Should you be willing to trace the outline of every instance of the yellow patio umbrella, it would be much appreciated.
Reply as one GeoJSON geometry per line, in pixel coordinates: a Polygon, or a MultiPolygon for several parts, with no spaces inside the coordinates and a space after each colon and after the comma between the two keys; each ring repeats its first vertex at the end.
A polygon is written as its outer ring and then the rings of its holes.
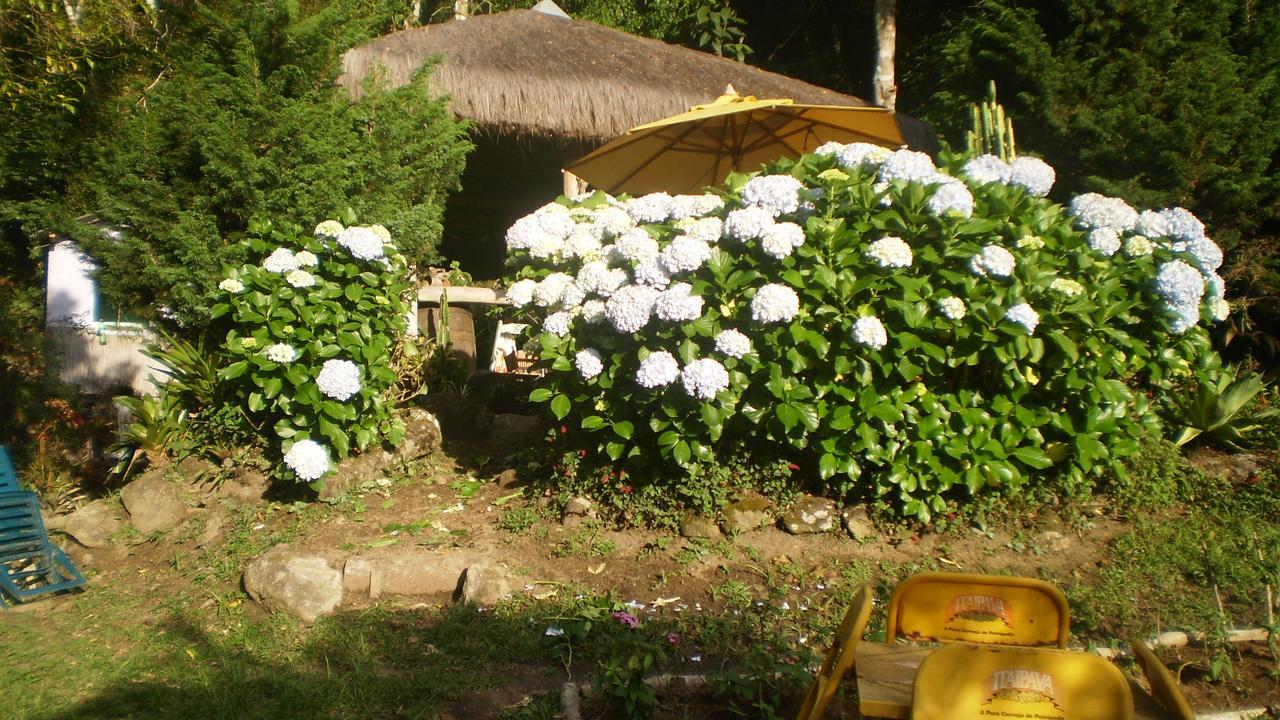
{"type": "Polygon", "coordinates": [[[832,106],[796,104],[790,99],[758,99],[753,96],[739,96],[730,85],[722,96],[710,104],[695,106],[685,113],[638,126],[571,164],[565,169],[599,189],[614,194],[626,192],[635,195],[658,191],[682,194],[720,183],[731,170],[756,170],[762,164],[783,157],[794,158],[827,142],[866,142],[896,149],[905,144],[893,113],[882,107],[832,106]]]}

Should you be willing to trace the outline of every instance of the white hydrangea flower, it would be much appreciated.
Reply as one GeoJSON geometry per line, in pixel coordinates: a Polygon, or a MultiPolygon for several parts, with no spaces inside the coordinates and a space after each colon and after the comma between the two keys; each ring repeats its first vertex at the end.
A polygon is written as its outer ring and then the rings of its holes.
{"type": "Polygon", "coordinates": [[[346,249],[357,259],[368,261],[384,257],[384,242],[378,233],[367,227],[352,227],[344,230],[337,238],[337,243],[346,249]]]}
{"type": "Polygon", "coordinates": [[[1027,303],[1021,303],[1008,309],[1005,315],[1005,319],[1022,326],[1030,333],[1034,333],[1040,318],[1039,314],[1027,303]]]}
{"type": "Polygon", "coordinates": [[[618,268],[610,268],[605,261],[599,260],[584,263],[580,269],[575,284],[585,293],[593,293],[608,296],[628,281],[627,272],[618,268]]]}
{"type": "Polygon", "coordinates": [[[728,213],[723,225],[724,236],[743,242],[750,240],[762,238],[767,230],[775,224],[774,218],[770,212],[760,207],[752,206],[734,210],[728,213]]]}
{"type": "Polygon", "coordinates": [[[1212,240],[1206,237],[1194,239],[1190,240],[1186,252],[1190,254],[1202,272],[1214,272],[1223,264],[1223,253],[1220,247],[1212,240]]]}
{"type": "Polygon", "coordinates": [[[1028,235],[1020,238],[1016,241],[1015,245],[1018,249],[1032,251],[1041,249],[1046,245],[1043,239],[1034,235],[1028,235]]]}
{"type": "Polygon", "coordinates": [[[793,319],[799,312],[799,297],[793,288],[780,284],[768,284],[758,289],[750,304],[752,317],[755,321],[766,323],[787,322],[793,319]]]}
{"type": "Polygon", "coordinates": [[[327,450],[315,441],[304,439],[294,443],[284,457],[284,462],[301,480],[309,482],[318,479],[328,471],[330,465],[327,450]]]}
{"type": "Polygon", "coordinates": [[[244,285],[239,280],[232,278],[227,278],[220,282],[218,286],[219,289],[229,293],[238,293],[244,291],[244,285]]]}
{"type": "Polygon", "coordinates": [[[298,269],[287,274],[285,278],[289,285],[295,288],[305,288],[310,287],[316,284],[315,277],[310,273],[304,270],[298,269]]]}
{"type": "Polygon", "coordinates": [[[1121,248],[1121,241],[1119,236],[1115,230],[1106,227],[1102,227],[1090,231],[1087,237],[1087,243],[1091,249],[1106,257],[1110,257],[1121,248]]]}
{"type": "Polygon", "coordinates": [[[949,176],[939,175],[933,193],[927,203],[927,209],[932,213],[939,216],[954,214],[967,218],[971,217],[974,209],[974,198],[968,187],[962,182],[949,176]]]}
{"type": "Polygon", "coordinates": [[[1142,235],[1134,235],[1125,240],[1123,247],[1125,254],[1131,257],[1139,257],[1151,254],[1154,249],[1152,242],[1146,237],[1142,235]]]}
{"type": "Polygon", "coordinates": [[[323,365],[316,381],[317,386],[323,395],[339,401],[345,401],[360,391],[359,370],[358,366],[349,360],[335,359],[328,359],[323,365]]]}
{"type": "Polygon", "coordinates": [[[619,207],[608,205],[595,209],[593,222],[601,228],[606,238],[618,237],[634,228],[636,224],[627,211],[619,207]]]}
{"type": "Polygon", "coordinates": [[[1056,174],[1054,169],[1044,161],[1037,157],[1017,157],[1010,165],[1010,174],[1008,184],[1021,187],[1029,194],[1034,197],[1043,197],[1047,195],[1056,180],[1056,174]]]}
{"type": "Polygon", "coordinates": [[[1166,223],[1168,236],[1182,241],[1191,242],[1205,237],[1205,231],[1203,223],[1191,212],[1181,207],[1174,207],[1158,211],[1166,223]]]}
{"type": "Polygon", "coordinates": [[[283,274],[291,272],[297,269],[296,259],[293,252],[286,248],[276,248],[264,261],[262,266],[266,271],[283,274]]]}
{"type": "Polygon", "coordinates": [[[586,298],[587,293],[579,286],[575,283],[566,284],[561,294],[559,301],[560,308],[567,311],[571,311],[581,305],[586,298]]]}
{"type": "Polygon", "coordinates": [[[970,269],[975,275],[1002,278],[1008,277],[1012,274],[1016,264],[1014,256],[1004,248],[996,245],[986,245],[981,252],[970,259],[970,269]]]}
{"type": "Polygon", "coordinates": [[[932,158],[926,153],[903,149],[892,152],[880,167],[879,174],[880,179],[886,182],[896,180],[923,183],[934,182],[938,173],[932,158]]]}
{"type": "Polygon", "coordinates": [[[1140,213],[1134,229],[1139,234],[1148,238],[1154,238],[1167,237],[1170,233],[1170,224],[1163,213],[1153,210],[1146,210],[1140,213]]]}
{"type": "MultiPolygon", "coordinates": [[[[760,248],[765,254],[777,259],[782,259],[791,255],[797,246],[795,243],[796,235],[790,228],[800,228],[793,223],[782,223],[774,225],[766,230],[760,241],[760,248]]],[[[801,229],[799,235],[800,244],[803,244],[804,235],[801,229]]]]}
{"type": "Polygon", "coordinates": [[[548,275],[538,282],[532,293],[532,301],[540,307],[549,308],[558,304],[566,288],[574,282],[574,278],[566,273],[556,272],[548,275]]]}
{"type": "Polygon", "coordinates": [[[1085,287],[1077,281],[1065,278],[1055,278],[1050,284],[1049,289],[1066,297],[1077,297],[1085,292],[1085,287]]]}
{"type": "Polygon", "coordinates": [[[685,391],[691,396],[697,399],[708,400],[714,399],[719,392],[726,389],[729,384],[729,376],[723,365],[715,359],[704,358],[695,360],[687,365],[681,373],[681,378],[685,391]]]}
{"type": "Polygon", "coordinates": [[[531,214],[516,220],[507,231],[505,235],[505,240],[509,251],[529,250],[533,245],[543,243],[548,234],[542,227],[537,217],[531,214]]]}
{"type": "Polygon", "coordinates": [[[376,224],[367,227],[385,243],[389,243],[391,240],[391,235],[389,230],[384,226],[380,224],[376,224]]]}
{"type": "Polygon", "coordinates": [[[514,283],[506,289],[505,294],[506,299],[516,308],[523,307],[532,301],[534,291],[538,284],[535,280],[525,278],[514,283]]]}
{"type": "Polygon", "coordinates": [[[629,231],[615,241],[615,245],[622,254],[627,259],[637,263],[644,260],[657,257],[660,251],[657,241],[646,231],[642,228],[636,228],[629,231]]]}
{"type": "Polygon", "coordinates": [[[603,231],[599,226],[593,223],[578,224],[564,242],[560,250],[566,257],[582,257],[599,252],[603,245],[602,241],[603,231]]]}
{"type": "Polygon", "coordinates": [[[883,324],[878,317],[873,316],[859,317],[854,323],[852,334],[854,341],[860,344],[873,349],[882,349],[888,342],[887,332],[883,324]]]}
{"type": "Polygon", "coordinates": [[[650,257],[636,264],[633,274],[636,283],[646,285],[660,289],[666,288],[670,283],[670,275],[661,261],[659,257],[650,257]]]}
{"type": "Polygon", "coordinates": [[[967,314],[967,307],[961,298],[953,296],[941,298],[937,302],[937,306],[941,314],[948,319],[954,321],[962,319],[967,314]]]}
{"type": "Polygon", "coordinates": [[[676,227],[689,237],[713,245],[721,239],[724,230],[723,221],[715,216],[693,220],[686,220],[676,223],[676,227]]]}
{"type": "Polygon", "coordinates": [[[606,303],[605,316],[619,333],[633,333],[638,331],[648,323],[653,310],[653,305],[660,293],[656,289],[643,285],[626,285],[617,290],[606,303]]]}
{"type": "Polygon", "coordinates": [[[560,337],[564,337],[568,335],[570,331],[572,322],[572,317],[570,313],[562,310],[547,315],[543,324],[543,330],[560,337]]]}
{"type": "Polygon", "coordinates": [[[326,237],[331,239],[335,239],[342,233],[345,228],[341,223],[333,220],[326,220],[318,224],[314,230],[314,235],[318,237],[326,237]]]}
{"type": "Polygon", "coordinates": [[[1204,273],[1205,281],[1205,295],[1210,301],[1221,299],[1225,297],[1225,281],[1217,272],[1210,272],[1204,273]]]}
{"type": "Polygon", "coordinates": [[[867,143],[856,142],[841,146],[835,150],[836,160],[839,165],[846,168],[853,169],[864,166],[873,167],[879,166],[886,162],[894,152],[889,149],[881,146],[867,143]]]}
{"type": "Polygon", "coordinates": [[[836,155],[839,151],[845,147],[845,144],[834,141],[829,141],[824,143],[812,151],[814,154],[821,155],[836,155]]]}
{"type": "Polygon", "coordinates": [[[1010,165],[997,156],[989,154],[984,154],[970,159],[964,166],[962,170],[963,175],[978,184],[993,183],[1008,184],[1011,171],[1010,165]]]}
{"type": "Polygon", "coordinates": [[[657,351],[649,354],[640,364],[635,375],[636,382],[643,387],[651,389],[668,385],[675,381],[680,373],[679,367],[675,358],[668,351],[657,351]]]}
{"type": "Polygon", "coordinates": [[[1096,193],[1086,193],[1075,198],[1070,202],[1069,213],[1074,216],[1081,227],[1088,229],[1108,228],[1118,232],[1132,231],[1137,222],[1139,213],[1121,199],[1109,197],[1096,193]]]}
{"type": "Polygon", "coordinates": [[[542,232],[533,238],[527,250],[530,256],[535,259],[544,260],[551,259],[561,254],[564,244],[564,240],[546,232],[542,232]]]}
{"type": "Polygon", "coordinates": [[[657,297],[654,303],[653,313],[661,320],[672,322],[684,322],[696,320],[702,315],[704,304],[702,296],[692,295],[692,287],[687,283],[675,283],[657,297]]]}
{"type": "Polygon", "coordinates": [[[671,274],[690,272],[698,269],[709,259],[711,252],[711,247],[703,240],[687,235],[677,235],[661,253],[660,257],[663,267],[671,274]]]}
{"type": "Polygon", "coordinates": [[[558,240],[566,239],[574,228],[576,223],[569,208],[556,202],[551,202],[541,207],[532,214],[543,231],[558,240]]]}
{"type": "Polygon", "coordinates": [[[584,302],[581,308],[581,317],[584,322],[591,324],[602,322],[605,318],[605,310],[606,306],[604,301],[595,299],[584,302]]]}
{"type": "Polygon", "coordinates": [[[803,184],[791,175],[761,175],[751,179],[742,187],[742,199],[747,206],[759,207],[769,212],[771,217],[775,218],[781,215],[795,213],[799,208],[801,200],[800,195],[803,184]]]}
{"type": "Polygon", "coordinates": [[[265,349],[264,353],[268,360],[276,363],[283,364],[294,361],[298,356],[296,349],[289,345],[284,343],[276,343],[265,349]]]}
{"type": "Polygon", "coordinates": [[[574,362],[577,370],[584,379],[592,379],[599,375],[603,370],[602,356],[598,351],[592,348],[587,348],[576,353],[574,362]]]}
{"type": "Polygon", "coordinates": [[[701,194],[697,195],[677,195],[672,200],[672,218],[676,220],[695,218],[702,218],[717,213],[724,208],[725,202],[720,196],[712,194],[701,194]]]}
{"type": "Polygon", "coordinates": [[[752,352],[752,346],[750,340],[747,336],[735,329],[726,329],[717,334],[714,342],[717,351],[729,357],[740,358],[752,352]]]}
{"type": "Polygon", "coordinates": [[[299,268],[314,267],[320,262],[318,258],[314,253],[304,250],[295,254],[295,261],[299,268]]]}
{"type": "Polygon", "coordinates": [[[1199,308],[1195,306],[1169,305],[1167,309],[1174,315],[1169,323],[1169,328],[1172,333],[1177,334],[1181,334],[1198,324],[1200,319],[1199,308]]]}
{"type": "Polygon", "coordinates": [[[1212,319],[1216,322],[1221,322],[1226,320],[1230,314],[1230,307],[1228,302],[1224,298],[1210,299],[1210,314],[1212,319]]]}
{"type": "Polygon", "coordinates": [[[1206,284],[1203,275],[1190,265],[1180,260],[1175,260],[1162,263],[1157,272],[1154,282],[1155,292],[1171,306],[1187,306],[1197,309],[1204,294],[1206,284]]]}
{"type": "Polygon", "coordinates": [[[873,260],[882,268],[905,268],[911,266],[913,259],[913,254],[910,246],[898,236],[888,236],[872,242],[864,252],[865,256],[873,260]]]}
{"type": "Polygon", "coordinates": [[[671,218],[674,207],[673,198],[666,192],[655,192],[624,202],[623,207],[630,216],[637,224],[644,223],[662,223],[671,218]]]}

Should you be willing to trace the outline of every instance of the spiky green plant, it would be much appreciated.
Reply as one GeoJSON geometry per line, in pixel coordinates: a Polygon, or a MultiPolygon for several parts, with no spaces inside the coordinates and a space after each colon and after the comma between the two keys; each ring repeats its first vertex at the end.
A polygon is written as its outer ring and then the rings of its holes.
{"type": "Polygon", "coordinates": [[[975,155],[988,154],[995,155],[1007,162],[1012,161],[1016,156],[1015,141],[1012,120],[1005,115],[1004,108],[996,100],[996,84],[992,80],[988,86],[988,95],[986,101],[971,105],[972,129],[966,134],[966,144],[970,153],[975,155]]]}

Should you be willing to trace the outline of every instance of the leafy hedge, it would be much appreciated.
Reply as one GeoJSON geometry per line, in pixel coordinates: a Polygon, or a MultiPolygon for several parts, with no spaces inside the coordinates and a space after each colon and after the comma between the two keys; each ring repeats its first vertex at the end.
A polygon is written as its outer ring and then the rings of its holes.
{"type": "Polygon", "coordinates": [[[517,277],[507,296],[541,322],[540,345],[547,383],[533,393],[565,427],[563,443],[592,460],[626,468],[634,485],[650,483],[687,498],[699,496],[700,469],[737,448],[792,458],[828,495],[889,499],[909,515],[927,519],[953,499],[994,487],[1012,489],[1051,477],[1079,487],[1131,454],[1160,426],[1148,397],[1190,370],[1189,361],[1211,350],[1200,321],[1225,318],[1218,250],[1191,214],[1178,208],[1139,213],[1118,199],[1089,194],[1075,199],[1068,210],[1045,199],[1054,171],[1039,160],[953,159],[944,172],[923,154],[858,145],[829,145],[796,161],[780,161],[755,176],[734,175],[712,195],[615,199],[601,193],[548,205],[514,224],[507,237],[517,277]]]}

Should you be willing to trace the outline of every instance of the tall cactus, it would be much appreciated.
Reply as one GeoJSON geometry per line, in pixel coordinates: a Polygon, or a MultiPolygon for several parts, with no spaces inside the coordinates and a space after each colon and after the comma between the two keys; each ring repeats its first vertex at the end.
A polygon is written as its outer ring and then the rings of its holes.
{"type": "Polygon", "coordinates": [[[969,151],[974,154],[993,154],[1008,162],[1016,157],[1015,141],[1012,120],[1006,116],[1003,108],[996,100],[996,82],[990,81],[988,87],[988,97],[984,102],[971,105],[972,128],[966,135],[966,144],[969,151]]]}

